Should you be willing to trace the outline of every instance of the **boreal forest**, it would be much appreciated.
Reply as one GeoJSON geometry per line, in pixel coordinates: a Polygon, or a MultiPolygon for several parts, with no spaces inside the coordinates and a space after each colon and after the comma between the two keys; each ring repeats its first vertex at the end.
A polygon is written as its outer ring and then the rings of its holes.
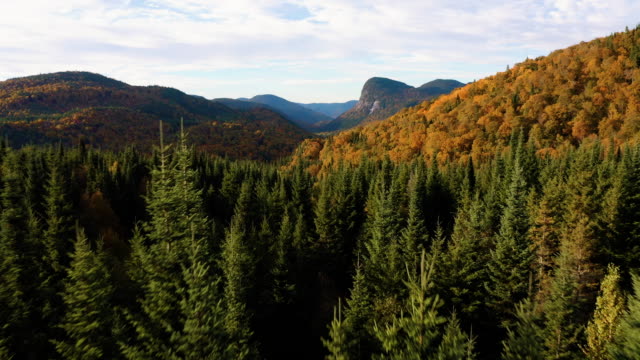
{"type": "Polygon", "coordinates": [[[165,89],[132,87],[83,74],[44,75],[0,83],[3,140],[0,149],[0,359],[444,359],[640,359],[640,26],[517,64],[512,68],[404,110],[387,119],[320,136],[298,128],[273,109],[235,109],[165,89]],[[114,129],[133,128],[121,138],[114,129]]]}

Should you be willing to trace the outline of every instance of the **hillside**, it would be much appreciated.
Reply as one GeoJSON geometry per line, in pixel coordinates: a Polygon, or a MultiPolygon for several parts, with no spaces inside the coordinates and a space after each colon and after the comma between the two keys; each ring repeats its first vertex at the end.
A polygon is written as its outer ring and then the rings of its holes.
{"type": "Polygon", "coordinates": [[[317,112],[322,113],[332,118],[335,118],[354,107],[358,101],[356,100],[353,100],[342,103],[319,103],[299,104],[307,108],[317,112]]]}
{"type": "Polygon", "coordinates": [[[497,150],[506,145],[514,132],[523,129],[529,141],[541,155],[553,155],[588,139],[600,139],[606,146],[616,146],[626,143],[634,143],[639,140],[640,120],[640,27],[635,29],[555,51],[548,56],[526,60],[505,71],[467,85],[433,101],[427,101],[399,113],[389,119],[338,134],[326,141],[318,140],[307,141],[299,150],[298,156],[319,159],[324,164],[335,163],[339,160],[357,161],[364,155],[379,159],[388,154],[392,160],[409,160],[419,156],[429,159],[437,154],[439,161],[465,159],[471,155],[476,162],[492,156],[497,150]]]}
{"type": "Polygon", "coordinates": [[[67,144],[77,143],[81,140],[94,146],[116,149],[132,144],[144,149],[150,149],[157,140],[158,120],[165,121],[169,139],[177,131],[179,119],[183,117],[193,143],[216,154],[234,157],[258,159],[273,159],[287,154],[308,134],[275,112],[267,109],[233,109],[220,102],[209,101],[201,97],[188,95],[176,89],[156,86],[133,86],[96,74],[84,72],[63,72],[13,79],[0,82],[0,132],[8,137],[13,147],[29,143],[48,143],[61,141],[67,144]]]}
{"type": "Polygon", "coordinates": [[[248,100],[254,103],[264,104],[278,111],[288,119],[302,128],[309,130],[313,129],[315,124],[320,123],[325,123],[331,121],[333,118],[321,113],[305,107],[300,104],[294,103],[280,97],[273,95],[258,95],[248,100]]]}
{"type": "Polygon", "coordinates": [[[359,101],[355,106],[322,128],[323,131],[331,131],[351,128],[357,125],[384,119],[396,113],[406,107],[415,105],[425,100],[433,98],[442,94],[448,93],[464,84],[454,80],[435,80],[419,87],[415,88],[404,83],[386,78],[375,77],[370,79],[364,84],[359,101]]]}

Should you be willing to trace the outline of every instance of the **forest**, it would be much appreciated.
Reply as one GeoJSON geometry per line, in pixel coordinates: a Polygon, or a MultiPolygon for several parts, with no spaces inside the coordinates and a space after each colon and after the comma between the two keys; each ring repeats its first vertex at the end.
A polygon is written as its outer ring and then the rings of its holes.
{"type": "Polygon", "coordinates": [[[310,174],[310,163],[229,160],[193,150],[184,131],[172,145],[160,138],[153,154],[146,155],[131,147],[117,153],[88,147],[34,146],[12,149],[5,141],[1,146],[0,211],[0,359],[590,359],[640,359],[640,277],[633,271],[640,266],[640,147],[604,145],[596,138],[555,157],[537,155],[533,133],[518,129],[490,160],[463,163],[414,160],[406,163],[363,158],[357,163],[341,162],[317,175],[310,174]]]}

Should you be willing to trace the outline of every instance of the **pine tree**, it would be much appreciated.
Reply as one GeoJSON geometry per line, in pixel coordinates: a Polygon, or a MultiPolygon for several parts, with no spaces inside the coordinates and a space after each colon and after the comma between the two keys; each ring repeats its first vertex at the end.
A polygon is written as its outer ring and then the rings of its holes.
{"type": "Polygon", "coordinates": [[[187,249],[187,264],[182,267],[182,274],[184,281],[184,287],[181,291],[179,303],[183,326],[180,332],[175,333],[173,337],[179,337],[177,351],[182,359],[188,360],[211,359],[209,360],[230,358],[232,355],[229,347],[230,339],[224,326],[225,318],[225,310],[223,306],[222,296],[218,293],[218,281],[212,275],[207,259],[207,253],[201,239],[196,239],[193,234],[187,249]]]}
{"type": "Polygon", "coordinates": [[[29,317],[29,311],[25,291],[26,283],[32,279],[25,279],[25,274],[28,270],[29,262],[24,260],[26,248],[26,230],[25,208],[22,196],[21,179],[15,165],[16,155],[9,153],[4,156],[4,162],[2,168],[2,177],[3,187],[1,193],[2,212],[0,214],[0,266],[0,333],[0,340],[4,341],[7,351],[18,353],[26,351],[24,345],[28,337],[27,321],[29,317]]]}
{"type": "Polygon", "coordinates": [[[248,242],[244,219],[242,213],[241,195],[224,242],[222,252],[222,269],[225,281],[224,292],[225,305],[227,312],[225,322],[226,330],[231,337],[234,345],[231,351],[239,358],[246,358],[249,354],[249,342],[252,335],[250,328],[250,316],[247,309],[248,293],[252,283],[254,262],[248,242]]]}
{"type": "Polygon", "coordinates": [[[491,253],[491,259],[488,265],[489,282],[486,287],[490,297],[489,306],[495,310],[503,326],[508,325],[511,321],[511,307],[526,297],[533,259],[533,255],[527,234],[529,226],[528,215],[526,209],[526,185],[521,168],[516,161],[503,213],[500,222],[500,229],[496,241],[496,248],[491,253]]]}
{"type": "Polygon", "coordinates": [[[58,353],[65,359],[99,359],[115,357],[115,344],[111,333],[112,323],[111,299],[113,292],[110,273],[107,268],[102,254],[97,254],[92,250],[83,230],[78,230],[75,248],[68,273],[68,280],[65,280],[63,298],[65,310],[60,327],[66,334],[64,340],[55,342],[58,353]]]}
{"type": "Polygon", "coordinates": [[[483,285],[487,280],[486,265],[489,259],[487,252],[488,245],[485,240],[482,218],[483,207],[480,199],[477,195],[474,199],[464,198],[461,203],[461,207],[455,219],[453,232],[447,248],[444,251],[438,264],[440,271],[436,281],[439,291],[447,301],[448,305],[460,312],[464,323],[470,323],[486,301],[486,291],[483,285]]]}
{"type": "Polygon", "coordinates": [[[502,343],[503,347],[502,356],[503,360],[544,360],[544,343],[543,330],[539,324],[541,319],[537,312],[533,301],[527,299],[516,306],[516,320],[515,324],[507,329],[507,337],[502,343]]]}
{"type": "Polygon", "coordinates": [[[640,194],[638,190],[640,187],[640,146],[633,149],[627,149],[623,158],[623,175],[621,181],[621,186],[617,212],[618,218],[616,222],[616,236],[609,250],[618,263],[626,269],[640,267],[640,194]]]}
{"type": "Polygon", "coordinates": [[[607,274],[602,281],[600,289],[600,294],[597,299],[593,319],[590,321],[586,330],[587,338],[587,346],[585,353],[589,359],[596,360],[606,360],[611,359],[609,352],[609,346],[613,340],[619,326],[621,318],[624,312],[624,300],[621,293],[620,284],[620,275],[619,268],[613,265],[609,265],[607,274]]]}
{"type": "Polygon", "coordinates": [[[612,358],[615,359],[635,360],[640,359],[640,276],[634,274],[632,278],[633,282],[634,293],[627,298],[627,311],[623,316],[611,350],[612,358]]]}
{"type": "Polygon", "coordinates": [[[422,211],[422,204],[424,200],[425,194],[423,179],[417,171],[411,178],[409,182],[409,192],[408,215],[406,227],[401,231],[401,241],[400,245],[403,262],[409,265],[410,269],[418,269],[418,260],[421,252],[427,244],[427,230],[424,221],[424,215],[422,211]]]}
{"type": "Polygon", "coordinates": [[[170,164],[168,155],[169,147],[164,145],[161,131],[161,137],[158,164],[152,171],[150,192],[147,198],[148,202],[149,221],[143,224],[144,233],[137,232],[131,242],[132,248],[130,275],[139,287],[140,293],[137,306],[126,311],[126,317],[135,335],[135,341],[119,343],[123,354],[130,359],[147,358],[172,359],[178,356],[179,349],[184,343],[186,322],[189,318],[181,313],[180,297],[175,295],[184,292],[189,293],[186,275],[190,275],[189,246],[194,241],[198,241],[204,253],[199,259],[207,259],[206,267],[211,265],[208,221],[202,211],[201,191],[195,187],[197,175],[191,168],[190,151],[186,146],[185,133],[181,132],[180,142],[175,155],[175,163],[170,164]]]}
{"type": "Polygon", "coordinates": [[[533,223],[530,230],[530,236],[535,248],[535,271],[536,281],[540,290],[537,292],[537,300],[539,304],[543,303],[549,293],[551,285],[552,274],[554,266],[554,259],[558,252],[561,233],[564,194],[563,187],[557,177],[546,183],[543,188],[543,193],[533,219],[533,223]]]}
{"type": "Polygon", "coordinates": [[[557,268],[553,278],[549,297],[544,306],[545,320],[545,345],[546,349],[545,356],[546,359],[575,359],[579,351],[577,347],[582,330],[582,326],[576,321],[576,316],[580,311],[578,293],[579,284],[576,274],[573,270],[573,263],[571,251],[567,246],[562,246],[561,252],[558,256],[557,263],[557,268]]]}
{"type": "Polygon", "coordinates": [[[348,349],[348,345],[347,332],[345,328],[345,324],[342,318],[342,308],[339,300],[338,308],[334,308],[334,317],[330,325],[328,326],[329,330],[329,339],[322,339],[322,343],[329,352],[329,355],[324,358],[328,360],[346,360],[350,359],[348,349]]]}
{"type": "Polygon", "coordinates": [[[371,357],[373,349],[371,328],[372,328],[373,307],[372,300],[364,274],[362,269],[362,265],[357,265],[354,277],[353,285],[347,303],[347,308],[345,312],[345,324],[348,340],[349,338],[349,357],[355,359],[363,359],[371,357]]]}
{"type": "Polygon", "coordinates": [[[376,324],[374,328],[374,333],[381,343],[383,352],[378,358],[385,359],[428,359],[437,353],[441,332],[440,325],[445,322],[444,318],[438,314],[438,310],[442,305],[442,301],[437,295],[431,296],[429,292],[433,267],[433,262],[427,267],[424,252],[423,254],[420,273],[418,278],[411,278],[407,285],[409,289],[409,296],[405,306],[407,313],[395,317],[390,324],[384,326],[376,324]]]}
{"type": "Polygon", "coordinates": [[[436,358],[439,360],[471,360],[475,359],[474,346],[474,342],[472,338],[463,332],[460,328],[460,324],[455,313],[452,313],[445,328],[443,336],[438,348],[436,358]]]}

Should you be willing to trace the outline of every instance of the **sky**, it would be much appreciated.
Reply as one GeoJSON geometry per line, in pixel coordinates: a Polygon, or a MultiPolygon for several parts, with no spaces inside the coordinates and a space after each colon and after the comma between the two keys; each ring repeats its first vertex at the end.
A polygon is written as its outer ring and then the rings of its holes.
{"type": "Polygon", "coordinates": [[[468,82],[491,75],[526,59],[548,54],[552,51],[637,26],[640,0],[456,0],[112,0],[0,0],[0,80],[57,71],[91,71],[135,85],[159,85],[177,88],[187,93],[212,98],[224,97],[237,98],[270,93],[298,102],[341,102],[358,98],[364,81],[373,76],[389,77],[416,87],[438,77],[468,82]]]}

